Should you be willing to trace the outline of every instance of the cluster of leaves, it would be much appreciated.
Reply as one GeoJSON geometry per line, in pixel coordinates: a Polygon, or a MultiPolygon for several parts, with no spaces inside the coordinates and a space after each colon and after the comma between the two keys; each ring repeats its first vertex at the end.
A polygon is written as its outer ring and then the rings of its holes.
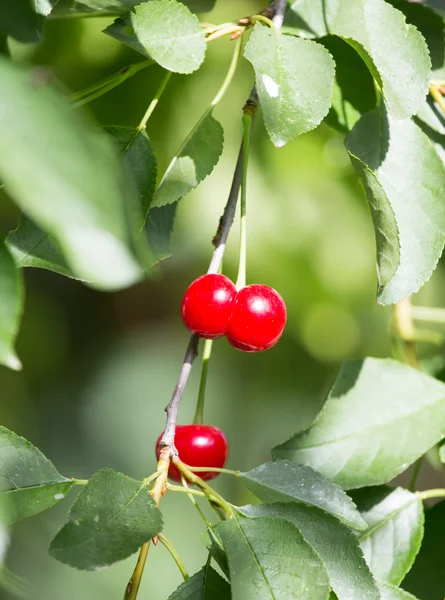
{"type": "MultiPolygon", "coordinates": [[[[445,501],[440,502],[424,516],[422,495],[385,485],[445,436],[445,384],[393,360],[345,361],[319,416],[309,429],[300,432],[273,450],[273,460],[239,476],[262,504],[231,508],[232,517],[208,528],[203,540],[209,551],[209,560],[202,570],[181,585],[170,600],[273,598],[293,599],[298,598],[352,600],[413,600],[414,596],[398,586],[420,594],[421,600],[439,600],[445,593],[442,568],[438,568],[437,543],[445,521],[445,501]],[[218,565],[224,578],[212,568],[211,559],[218,565]],[[425,530],[425,543],[416,561],[425,530]],[[432,554],[435,558],[434,567],[427,564],[432,554]]],[[[137,481],[109,469],[99,471],[87,482],[69,479],[60,475],[50,461],[30,443],[4,428],[0,428],[0,509],[4,523],[11,524],[49,508],[61,500],[79,483],[84,486],[71,507],[67,522],[51,542],[49,551],[54,558],[77,569],[94,570],[108,566],[133,554],[139,547],[162,531],[162,515],[149,492],[147,481],[137,481]]]]}
{"type": "MultiPolygon", "coordinates": [[[[425,600],[440,600],[445,594],[445,584],[427,569],[437,546],[438,524],[445,519],[445,501],[427,513],[425,541],[415,562],[424,535],[424,512],[421,494],[385,485],[445,437],[445,384],[395,361],[370,359],[345,363],[316,422],[273,450],[273,461],[240,476],[262,505],[230,508],[231,518],[208,529],[205,540],[210,558],[205,567],[173,593],[172,600],[201,597],[211,599],[281,598],[413,600],[412,591],[425,600]],[[225,578],[210,567],[214,559],[225,578]]],[[[445,17],[433,0],[426,5],[397,0],[300,0],[288,4],[282,32],[259,20],[253,27],[243,53],[252,66],[265,125],[273,144],[279,147],[324,122],[346,135],[345,145],[368,199],[376,233],[379,303],[394,303],[418,290],[429,278],[440,257],[445,240],[445,211],[444,116],[427,96],[430,83],[445,81],[445,17]]],[[[43,80],[39,71],[27,71],[2,55],[0,73],[5,92],[0,98],[0,177],[6,191],[24,212],[17,228],[0,246],[0,363],[19,369],[20,363],[14,350],[23,297],[20,267],[41,267],[81,280],[95,288],[109,290],[123,288],[149,275],[154,264],[169,255],[169,241],[177,203],[211,173],[222,151],[223,131],[209,106],[172,161],[157,187],[156,157],[144,127],[108,127],[102,131],[43,80]]],[[[68,521],[51,543],[50,552],[57,559],[78,569],[95,570],[125,558],[162,531],[162,516],[144,481],[137,481],[111,470],[98,471],[87,483],[64,478],[33,445],[5,429],[0,429],[0,493],[2,522],[9,525],[53,506],[78,484],[84,486],[70,510],[68,521]]],[[[215,2],[163,0],[16,0],[13,11],[0,5],[0,34],[25,42],[38,41],[45,18],[102,14],[118,17],[105,32],[171,72],[187,74],[199,69],[205,58],[207,32],[193,12],[210,9],[215,2]]]]}

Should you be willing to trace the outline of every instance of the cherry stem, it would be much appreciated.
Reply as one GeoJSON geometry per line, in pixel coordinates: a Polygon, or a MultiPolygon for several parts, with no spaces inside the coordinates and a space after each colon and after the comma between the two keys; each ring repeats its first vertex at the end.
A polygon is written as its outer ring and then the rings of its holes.
{"type": "Polygon", "coordinates": [[[247,177],[248,161],[250,146],[250,135],[252,119],[256,106],[251,107],[249,103],[245,104],[243,118],[243,135],[242,158],[241,192],[240,215],[240,240],[239,263],[239,267],[236,285],[238,290],[246,286],[246,265],[247,243],[246,215],[247,199],[247,177]]]}
{"type": "Polygon", "coordinates": [[[168,551],[172,557],[186,582],[189,578],[188,573],[178,553],[171,542],[160,532],[157,536],[159,540],[168,551]]]}
{"type": "Polygon", "coordinates": [[[426,500],[428,499],[445,497],[445,489],[437,488],[439,489],[433,489],[422,491],[420,491],[416,492],[416,496],[422,500],[426,500]]]}
{"type": "MultiPolygon", "coordinates": [[[[203,520],[207,528],[210,528],[212,525],[208,520],[202,510],[193,494],[192,494],[187,481],[183,475],[181,475],[182,483],[184,487],[185,488],[189,491],[188,496],[193,505],[196,509],[203,520]]],[[[205,494],[202,492],[200,492],[200,494],[205,494]]]]}
{"type": "Polygon", "coordinates": [[[77,108],[82,106],[105,94],[121,84],[128,79],[140,71],[155,63],[151,59],[126,66],[118,72],[84,89],[74,93],[68,99],[73,103],[73,107],[77,108]]]}
{"type": "Polygon", "coordinates": [[[434,100],[438,105],[445,114],[445,99],[442,95],[438,87],[434,83],[430,83],[430,93],[434,100]]]}
{"type": "Polygon", "coordinates": [[[204,410],[206,391],[207,377],[208,379],[209,362],[211,357],[213,344],[213,340],[206,339],[204,345],[202,363],[202,367],[200,384],[197,403],[193,424],[202,424],[204,421],[203,417],[204,415],[204,410]]]}
{"type": "Polygon", "coordinates": [[[266,24],[271,28],[276,29],[276,27],[273,22],[272,20],[265,16],[260,14],[258,14],[251,17],[250,16],[250,21],[253,23],[257,21],[258,21],[262,22],[266,24]]]}
{"type": "Polygon", "coordinates": [[[188,465],[187,464],[188,469],[189,469],[194,472],[214,472],[232,475],[236,477],[240,477],[241,473],[240,471],[231,470],[231,469],[212,467],[196,467],[188,465]]]}
{"type": "Polygon", "coordinates": [[[158,89],[153,99],[150,103],[145,114],[137,128],[138,132],[145,129],[148,121],[155,109],[172,75],[172,71],[167,71],[164,76],[158,89]]]}
{"type": "Polygon", "coordinates": [[[434,307],[414,306],[412,308],[412,315],[414,320],[426,321],[432,323],[445,324],[445,308],[434,307]]]}

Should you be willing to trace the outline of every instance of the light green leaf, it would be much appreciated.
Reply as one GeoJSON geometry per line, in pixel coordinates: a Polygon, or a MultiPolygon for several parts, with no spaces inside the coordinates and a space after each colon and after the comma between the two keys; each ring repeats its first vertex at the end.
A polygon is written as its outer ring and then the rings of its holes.
{"type": "Polygon", "coordinates": [[[367,562],[376,578],[381,581],[398,586],[412,566],[422,542],[424,521],[423,503],[416,495],[403,488],[395,488],[381,487],[361,490],[352,496],[368,525],[368,530],[362,533],[360,537],[361,546],[367,562]]]}
{"type": "Polygon", "coordinates": [[[14,346],[18,331],[23,308],[23,282],[21,274],[17,269],[12,257],[2,240],[0,240],[0,353],[0,364],[7,366],[12,369],[19,371],[22,367],[21,363],[14,350],[14,346]]]}
{"type": "Polygon", "coordinates": [[[74,484],[72,480],[67,479],[58,473],[53,464],[35,447],[28,441],[5,428],[0,426],[0,498],[1,520],[3,524],[11,524],[48,509],[64,498],[74,484]]]}
{"type": "Polygon", "coordinates": [[[67,264],[62,252],[55,239],[36,225],[25,216],[21,215],[18,226],[15,230],[11,232],[6,239],[6,244],[16,263],[17,267],[33,267],[47,269],[68,277],[75,277],[67,264]]]}
{"type": "Polygon", "coordinates": [[[349,132],[360,118],[362,114],[371,110],[376,107],[376,96],[374,82],[370,73],[361,57],[350,45],[338,37],[328,36],[319,40],[332,55],[336,66],[335,70],[336,74],[334,85],[331,108],[325,120],[328,125],[343,133],[349,132]]]}
{"type": "Polygon", "coordinates": [[[196,16],[192,14],[188,8],[175,0],[150,0],[135,7],[133,11],[129,12],[105,29],[106,33],[152,59],[166,69],[174,72],[188,74],[198,69],[204,60],[206,48],[205,33],[196,16]]]}
{"type": "Polygon", "coordinates": [[[220,124],[212,115],[211,109],[203,117],[192,130],[167,169],[154,196],[153,207],[158,207],[177,202],[204,180],[213,170],[222,154],[224,138],[223,130],[220,124]]]}
{"type": "Polygon", "coordinates": [[[0,176],[8,192],[32,220],[56,239],[74,275],[89,282],[92,286],[102,289],[119,289],[142,279],[143,273],[132,253],[132,234],[128,227],[126,212],[127,196],[132,190],[124,190],[119,166],[111,144],[106,137],[75,111],[54,91],[47,87],[40,87],[32,74],[4,59],[0,59],[0,74],[5,91],[0,98],[0,176]]]}
{"type": "Polygon", "coordinates": [[[445,385],[417,370],[392,360],[368,358],[344,362],[322,410],[312,426],[273,449],[273,458],[278,459],[288,459],[315,468],[344,488],[349,489],[386,483],[404,470],[445,436],[445,385]]]}
{"type": "MultiPolygon", "coordinates": [[[[84,16],[116,16],[126,13],[129,9],[134,7],[142,2],[139,0],[59,0],[49,16],[52,18],[61,18],[75,15],[79,17],[84,16]]],[[[207,12],[213,9],[216,0],[183,0],[182,4],[186,5],[192,12],[207,12]]],[[[40,0],[44,2],[48,0],[40,0]]]]}
{"type": "Polygon", "coordinates": [[[381,592],[381,600],[417,600],[416,598],[407,592],[400,588],[391,585],[386,583],[379,583],[379,587],[381,592]]]}
{"type": "Polygon", "coordinates": [[[363,116],[346,139],[345,143],[355,169],[362,180],[372,209],[376,232],[379,285],[378,302],[382,304],[395,303],[416,292],[431,276],[441,255],[445,241],[445,213],[442,206],[442,201],[445,194],[445,166],[430,140],[413,121],[395,122],[382,107],[363,116]]]}
{"type": "Polygon", "coordinates": [[[216,530],[221,537],[228,555],[233,600],[245,600],[249,599],[266,600],[327,600],[330,588],[327,573],[318,556],[304,539],[295,526],[288,521],[276,518],[267,518],[251,519],[235,516],[233,518],[217,526],[216,530]]]}
{"type": "Polygon", "coordinates": [[[405,15],[407,22],[415,26],[421,33],[424,37],[428,46],[431,59],[432,67],[431,79],[438,80],[445,80],[445,21],[432,9],[425,5],[418,3],[413,3],[406,0],[390,0],[391,4],[405,15]]]}
{"type": "Polygon", "coordinates": [[[133,554],[146,542],[162,530],[162,516],[144,482],[136,481],[122,474],[115,472],[109,468],[96,473],[81,492],[70,510],[69,521],[59,532],[52,541],[50,547],[50,554],[59,561],[81,570],[93,570],[108,566],[133,554]]]}
{"type": "Polygon", "coordinates": [[[281,147],[299,135],[315,128],[324,118],[330,109],[335,69],[334,61],[328,51],[321,45],[310,41],[282,35],[279,31],[257,23],[245,48],[245,56],[253,65],[255,72],[257,89],[266,127],[274,146],[281,147]]]}
{"type": "Polygon", "coordinates": [[[302,504],[288,503],[284,504],[266,504],[255,506],[246,506],[239,509],[243,515],[251,518],[274,517],[288,520],[296,526],[307,542],[311,545],[322,561],[329,576],[331,586],[336,593],[339,600],[380,600],[380,595],[372,575],[365,561],[357,539],[353,532],[335,518],[315,507],[302,504]]]}
{"type": "Polygon", "coordinates": [[[169,597],[169,600],[231,600],[231,593],[230,586],[227,581],[220,576],[208,563],[199,572],[195,574],[188,580],[181,584],[177,590],[169,597]]]}
{"type": "Polygon", "coordinates": [[[444,550],[445,528],[445,501],[441,501],[425,512],[425,533],[423,542],[421,548],[414,564],[403,583],[403,587],[408,591],[423,600],[442,600],[445,596],[445,579],[443,575],[445,572],[445,554],[444,550]]]}
{"type": "Polygon", "coordinates": [[[360,54],[367,64],[374,77],[380,83],[390,114],[396,119],[406,119],[415,114],[424,100],[428,90],[431,65],[427,45],[422,35],[414,26],[406,24],[404,15],[389,4],[383,0],[296,0],[291,6],[286,17],[284,30],[313,37],[321,37],[331,33],[343,38],[360,54]]]}
{"type": "Polygon", "coordinates": [[[306,466],[293,463],[286,460],[280,460],[276,462],[266,463],[246,473],[241,473],[240,477],[249,489],[264,502],[301,502],[308,505],[316,506],[333,515],[351,527],[358,529],[364,529],[366,525],[352,501],[343,490],[321,474],[306,466]]]}

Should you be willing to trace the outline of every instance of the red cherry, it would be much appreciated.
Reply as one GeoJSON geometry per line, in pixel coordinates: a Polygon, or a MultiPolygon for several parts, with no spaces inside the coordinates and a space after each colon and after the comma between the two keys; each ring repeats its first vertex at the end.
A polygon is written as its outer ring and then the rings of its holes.
{"type": "MultiPolygon", "coordinates": [[[[190,466],[197,467],[203,466],[221,468],[225,465],[228,454],[228,442],[223,432],[216,427],[210,425],[192,424],[187,425],[180,425],[176,427],[175,436],[175,444],[181,461],[190,466]]],[[[181,481],[181,474],[172,463],[169,468],[169,477],[176,481],[181,481]]],[[[197,475],[206,481],[216,477],[219,472],[198,472],[197,475]]],[[[161,447],[160,442],[163,434],[161,434],[157,440],[156,449],[156,455],[159,461],[161,447]]]]}
{"type": "Polygon", "coordinates": [[[204,338],[215,339],[224,335],[231,315],[233,301],[236,295],[236,289],[233,283],[225,276],[221,274],[206,274],[196,279],[188,288],[182,301],[181,311],[184,324],[192,333],[204,338]]]}
{"type": "Polygon", "coordinates": [[[286,321],[286,307],[283,299],[274,289],[264,285],[254,284],[242,288],[237,294],[233,307],[232,313],[226,333],[228,341],[236,348],[246,352],[258,352],[266,350],[274,346],[282,334],[286,321]]]}

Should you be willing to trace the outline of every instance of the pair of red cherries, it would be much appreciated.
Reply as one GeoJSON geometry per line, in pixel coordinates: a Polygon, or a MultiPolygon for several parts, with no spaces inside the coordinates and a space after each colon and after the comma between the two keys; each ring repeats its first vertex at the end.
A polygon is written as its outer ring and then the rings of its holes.
{"type": "MultiPolygon", "coordinates": [[[[247,286],[238,291],[233,283],[223,274],[205,274],[191,283],[184,296],[181,309],[184,325],[195,335],[208,339],[215,339],[225,336],[234,347],[245,352],[260,352],[271,348],[281,336],[286,322],[286,309],[284,301],[276,291],[268,286],[255,284],[247,286]]],[[[191,424],[176,426],[175,445],[182,462],[193,467],[223,468],[228,455],[228,444],[224,433],[219,429],[210,425],[191,424]]],[[[172,463],[169,468],[169,478],[181,482],[181,473],[172,463]]],[[[217,476],[217,471],[198,472],[201,479],[210,480],[217,476]]],[[[162,433],[156,444],[156,456],[160,458],[162,433]]]]}
{"type": "Polygon", "coordinates": [[[286,306],[281,296],[270,286],[255,284],[246,286],[238,291],[232,281],[222,274],[206,274],[195,280],[188,288],[183,299],[181,309],[184,324],[191,332],[200,337],[208,339],[214,339],[226,336],[230,344],[240,350],[247,352],[259,352],[264,351],[274,346],[282,334],[286,321],[286,306]]]}

